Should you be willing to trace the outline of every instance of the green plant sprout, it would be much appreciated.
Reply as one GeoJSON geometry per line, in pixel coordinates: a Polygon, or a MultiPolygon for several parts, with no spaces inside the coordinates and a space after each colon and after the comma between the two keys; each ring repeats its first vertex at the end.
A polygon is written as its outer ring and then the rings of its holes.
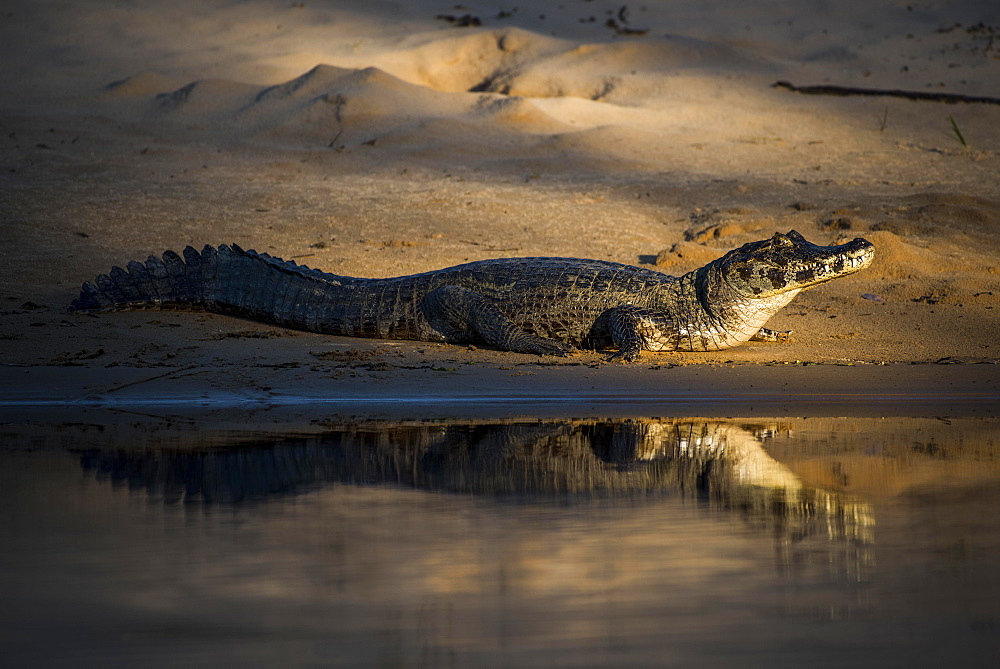
{"type": "Polygon", "coordinates": [[[949,114],[948,118],[955,136],[960,143],[961,143],[963,147],[968,147],[968,144],[957,124],[953,117],[949,114]]]}

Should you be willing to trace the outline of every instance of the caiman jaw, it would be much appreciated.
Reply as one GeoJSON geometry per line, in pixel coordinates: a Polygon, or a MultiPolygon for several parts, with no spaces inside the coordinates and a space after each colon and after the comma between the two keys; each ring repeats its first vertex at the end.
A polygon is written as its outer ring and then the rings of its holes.
{"type": "Polygon", "coordinates": [[[838,252],[827,260],[814,260],[806,267],[795,272],[795,280],[802,284],[799,288],[805,288],[843,276],[851,274],[866,268],[870,265],[874,257],[874,244],[862,238],[857,238],[851,242],[843,245],[844,250],[838,252]]]}

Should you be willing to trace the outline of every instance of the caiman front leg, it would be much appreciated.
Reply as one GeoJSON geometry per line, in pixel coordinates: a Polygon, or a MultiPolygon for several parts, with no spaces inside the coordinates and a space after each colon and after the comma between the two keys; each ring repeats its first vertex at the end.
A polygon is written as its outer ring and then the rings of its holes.
{"type": "Polygon", "coordinates": [[[619,350],[608,359],[614,362],[634,362],[639,356],[642,350],[661,351],[669,351],[676,350],[679,336],[673,320],[667,314],[631,305],[623,305],[606,312],[609,319],[609,327],[612,340],[619,350]]]}
{"type": "Polygon", "coordinates": [[[572,345],[525,332],[519,328],[492,302],[473,290],[457,286],[445,286],[429,291],[420,305],[428,323],[448,341],[455,343],[468,341],[478,338],[497,348],[514,352],[564,356],[576,349],[572,345]]]}
{"type": "Polygon", "coordinates": [[[791,335],[793,331],[778,331],[765,328],[761,328],[758,333],[752,336],[749,341],[772,342],[780,342],[785,343],[791,341],[791,335]]]}

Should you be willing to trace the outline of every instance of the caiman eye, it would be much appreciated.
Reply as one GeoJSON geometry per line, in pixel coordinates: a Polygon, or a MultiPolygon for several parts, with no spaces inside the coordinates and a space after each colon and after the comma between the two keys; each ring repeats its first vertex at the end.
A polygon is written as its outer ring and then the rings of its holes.
{"type": "Polygon", "coordinates": [[[791,247],[796,244],[787,236],[780,233],[776,233],[771,239],[772,245],[776,247],[791,247]]]}

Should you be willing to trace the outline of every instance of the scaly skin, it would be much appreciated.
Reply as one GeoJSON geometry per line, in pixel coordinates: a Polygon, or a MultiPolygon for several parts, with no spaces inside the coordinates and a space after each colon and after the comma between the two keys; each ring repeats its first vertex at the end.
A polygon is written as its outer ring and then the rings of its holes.
{"type": "Polygon", "coordinates": [[[642,268],[596,260],[560,258],[516,258],[485,260],[414,275],[382,279],[367,279],[333,275],[234,246],[186,248],[182,256],[168,251],[160,259],[152,255],[144,264],[133,261],[85,284],[70,309],[87,311],[146,308],[181,308],[206,310],[324,334],[455,343],[486,343],[500,349],[526,353],[564,355],[578,347],[597,349],[618,346],[612,360],[636,361],[641,351],[717,351],[751,340],[778,341],[787,335],[763,328],[763,324],[803,289],[868,267],[874,255],[874,246],[863,238],[838,246],[816,246],[794,231],[747,245],[679,278],[642,268]]]}

